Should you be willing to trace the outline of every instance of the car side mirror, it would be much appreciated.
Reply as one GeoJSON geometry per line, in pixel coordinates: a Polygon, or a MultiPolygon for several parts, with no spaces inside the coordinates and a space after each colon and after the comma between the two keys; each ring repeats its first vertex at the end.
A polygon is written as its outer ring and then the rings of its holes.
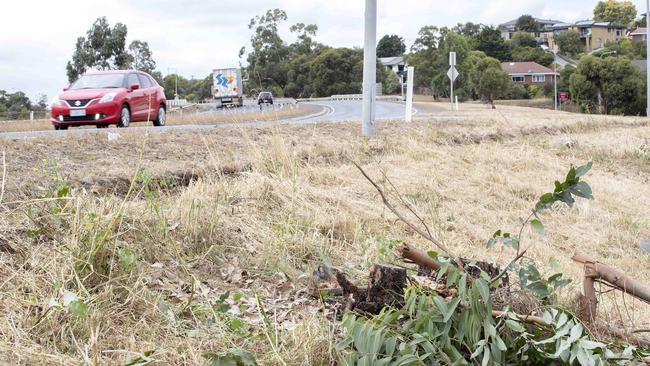
{"type": "Polygon", "coordinates": [[[69,87],[67,86],[63,88],[64,93],[65,92],[69,90],[69,87]]]}
{"type": "Polygon", "coordinates": [[[132,84],[130,87],[131,90],[138,90],[140,87],[140,85],[138,84],[132,84]]]}

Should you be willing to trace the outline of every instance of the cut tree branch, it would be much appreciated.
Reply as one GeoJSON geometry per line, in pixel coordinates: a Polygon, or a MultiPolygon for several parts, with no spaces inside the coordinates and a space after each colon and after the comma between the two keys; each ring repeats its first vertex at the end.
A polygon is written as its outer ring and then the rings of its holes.
{"type": "Polygon", "coordinates": [[[594,280],[600,280],[605,283],[650,304],[650,287],[647,286],[636,280],[631,278],[624,273],[614,268],[594,260],[589,259],[585,256],[576,254],[572,258],[572,260],[585,266],[586,274],[594,280]]]}
{"type": "Polygon", "coordinates": [[[398,211],[391,203],[383,190],[365,171],[358,163],[351,159],[349,159],[350,161],[373,186],[378,192],[385,206],[404,223],[419,235],[432,243],[442,251],[449,257],[454,259],[459,268],[464,271],[464,266],[460,258],[452,254],[450,250],[446,245],[411,222],[398,211]]]}

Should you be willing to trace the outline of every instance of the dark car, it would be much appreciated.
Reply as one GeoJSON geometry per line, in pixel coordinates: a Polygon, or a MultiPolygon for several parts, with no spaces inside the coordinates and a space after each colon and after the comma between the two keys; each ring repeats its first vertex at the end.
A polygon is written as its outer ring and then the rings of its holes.
{"type": "Polygon", "coordinates": [[[265,104],[273,104],[273,97],[272,93],[268,92],[261,92],[258,97],[258,105],[265,104]]]}
{"type": "Polygon", "coordinates": [[[51,111],[51,122],[56,130],[64,130],[70,127],[85,125],[95,125],[99,128],[104,128],[111,124],[115,124],[119,127],[128,127],[131,122],[153,121],[154,126],[164,126],[166,121],[166,102],[164,90],[151,76],[143,72],[132,70],[115,70],[86,74],[82,76],[53,101],[51,111]]]}

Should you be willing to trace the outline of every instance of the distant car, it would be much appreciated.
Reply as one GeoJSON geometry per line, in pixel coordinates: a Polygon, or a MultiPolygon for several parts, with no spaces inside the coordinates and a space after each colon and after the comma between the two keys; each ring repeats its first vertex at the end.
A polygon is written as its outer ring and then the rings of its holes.
{"type": "Polygon", "coordinates": [[[105,128],[114,123],[119,127],[128,127],[131,122],[152,121],[154,126],[164,126],[166,122],[166,102],[164,90],[151,76],[143,72],[131,70],[114,70],[84,74],[52,102],[51,111],[51,122],[56,130],[65,130],[69,128],[84,125],[94,125],[98,128],[105,128]]]}
{"type": "Polygon", "coordinates": [[[273,97],[272,93],[268,92],[261,92],[258,97],[258,105],[265,104],[273,104],[273,97]]]}

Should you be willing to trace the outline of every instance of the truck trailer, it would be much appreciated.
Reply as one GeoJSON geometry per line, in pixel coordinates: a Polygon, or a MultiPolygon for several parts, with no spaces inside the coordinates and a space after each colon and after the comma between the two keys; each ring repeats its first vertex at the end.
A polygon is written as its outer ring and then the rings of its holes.
{"type": "Polygon", "coordinates": [[[213,70],[212,78],[213,80],[213,96],[216,108],[220,108],[228,106],[234,106],[239,107],[243,106],[243,83],[241,75],[241,70],[238,68],[227,68],[223,69],[217,69],[213,70]]]}

